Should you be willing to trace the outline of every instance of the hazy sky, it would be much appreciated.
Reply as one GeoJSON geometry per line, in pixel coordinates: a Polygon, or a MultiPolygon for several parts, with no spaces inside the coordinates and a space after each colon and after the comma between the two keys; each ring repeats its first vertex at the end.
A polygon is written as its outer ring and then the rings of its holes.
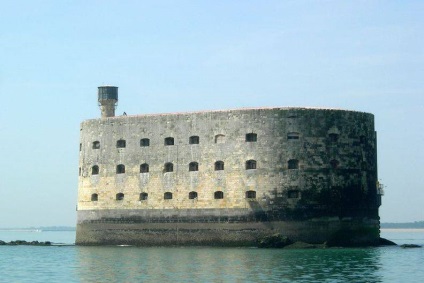
{"type": "Polygon", "coordinates": [[[118,113],[134,114],[270,106],[306,106],[329,107],[370,112],[374,114],[378,136],[379,177],[386,187],[380,212],[382,222],[395,222],[424,220],[424,1],[298,1],[271,0],[111,1],[38,1],[0,0],[0,95],[2,106],[0,112],[1,157],[0,168],[0,227],[17,227],[59,225],[75,225],[78,171],[79,123],[85,119],[98,118],[100,114],[96,99],[97,86],[107,84],[119,86],[119,99],[118,113]]]}

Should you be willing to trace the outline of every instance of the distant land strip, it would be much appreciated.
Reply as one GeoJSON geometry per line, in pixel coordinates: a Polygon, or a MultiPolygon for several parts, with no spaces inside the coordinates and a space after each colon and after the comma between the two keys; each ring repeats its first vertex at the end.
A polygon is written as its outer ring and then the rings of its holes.
{"type": "Polygon", "coordinates": [[[380,226],[382,228],[402,229],[424,229],[424,221],[416,221],[416,222],[398,223],[381,223],[380,226]]]}

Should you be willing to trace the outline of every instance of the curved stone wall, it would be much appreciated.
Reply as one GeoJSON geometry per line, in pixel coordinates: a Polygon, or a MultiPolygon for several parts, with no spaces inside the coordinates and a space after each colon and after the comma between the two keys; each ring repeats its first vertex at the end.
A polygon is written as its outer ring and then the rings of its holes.
{"type": "Polygon", "coordinates": [[[190,244],[251,245],[261,236],[278,232],[296,239],[317,242],[324,241],[342,229],[373,230],[362,239],[369,242],[378,238],[378,209],[380,202],[376,187],[377,180],[376,139],[373,114],[361,112],[327,109],[289,108],[260,108],[252,109],[114,117],[84,121],[81,125],[80,168],[78,203],[77,244],[114,244],[125,243],[145,245],[154,244],[190,244]]]}

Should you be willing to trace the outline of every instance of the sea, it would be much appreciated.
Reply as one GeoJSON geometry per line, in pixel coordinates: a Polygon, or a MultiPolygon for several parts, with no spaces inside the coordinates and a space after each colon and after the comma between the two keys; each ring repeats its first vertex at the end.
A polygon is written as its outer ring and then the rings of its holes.
{"type": "MultiPolygon", "coordinates": [[[[0,246],[0,282],[406,282],[424,282],[424,248],[404,248],[397,246],[358,248],[300,249],[295,250],[281,249],[186,247],[143,247],[121,246],[83,247],[74,245],[75,231],[7,230],[0,230],[0,240],[8,242],[16,240],[36,241],[50,241],[56,244],[52,246],[0,246]]],[[[381,236],[398,244],[409,244],[424,245],[424,229],[381,229],[381,236]]]]}

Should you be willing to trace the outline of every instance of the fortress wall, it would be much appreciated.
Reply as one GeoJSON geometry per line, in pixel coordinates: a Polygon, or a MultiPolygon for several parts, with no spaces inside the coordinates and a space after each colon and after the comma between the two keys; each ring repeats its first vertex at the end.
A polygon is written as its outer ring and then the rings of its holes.
{"type": "Polygon", "coordinates": [[[81,231],[90,231],[90,223],[101,222],[103,226],[114,221],[132,223],[159,223],[171,221],[166,212],[177,213],[180,222],[219,222],[223,219],[234,221],[235,215],[250,228],[255,221],[286,220],[302,220],[325,216],[375,218],[378,226],[376,143],[373,114],[339,110],[295,108],[270,108],[133,116],[125,116],[84,121],[81,125],[80,168],[78,203],[78,225],[81,231]],[[257,162],[256,169],[246,170],[246,161],[251,159],[257,162]],[[215,172],[214,163],[219,160],[224,161],[224,170],[215,172]],[[257,142],[246,142],[247,133],[257,133],[257,142]],[[174,164],[173,172],[164,173],[164,165],[167,161],[174,164]],[[143,162],[149,164],[149,173],[140,173],[140,166],[143,162]],[[198,162],[198,171],[189,172],[189,162],[198,162]],[[292,159],[298,160],[298,168],[290,170],[288,162],[292,159]],[[117,164],[125,164],[125,174],[116,174],[117,164]],[[116,148],[116,142],[122,138],[126,141],[126,148],[116,148]],[[175,145],[164,146],[165,137],[173,137],[175,145]],[[150,138],[149,147],[140,147],[141,138],[150,138]],[[199,144],[189,144],[189,136],[199,136],[199,144]],[[94,165],[99,166],[99,174],[93,176],[90,168],[94,165]],[[214,199],[215,191],[223,191],[224,199],[214,199]],[[256,191],[256,197],[252,199],[246,197],[246,191],[256,191]],[[288,139],[288,133],[299,133],[298,139],[288,139]],[[225,135],[225,142],[216,142],[216,135],[225,135]],[[198,195],[196,199],[189,199],[188,194],[194,190],[198,195]],[[148,193],[148,200],[139,200],[140,193],[148,193]],[[94,141],[100,141],[100,149],[91,148],[94,141]],[[164,199],[164,192],[172,192],[172,199],[164,199]],[[124,200],[116,200],[116,193],[124,193],[124,200]],[[91,194],[98,194],[98,201],[91,201],[91,194]],[[129,211],[127,215],[121,211],[129,211]]]}

